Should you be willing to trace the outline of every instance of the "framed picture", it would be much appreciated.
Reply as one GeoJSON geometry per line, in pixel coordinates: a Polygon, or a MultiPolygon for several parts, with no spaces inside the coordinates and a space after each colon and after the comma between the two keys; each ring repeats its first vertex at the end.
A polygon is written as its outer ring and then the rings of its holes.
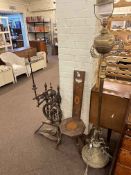
{"type": "Polygon", "coordinates": [[[111,24],[111,30],[118,30],[126,28],[125,27],[125,21],[112,21],[111,24]]]}

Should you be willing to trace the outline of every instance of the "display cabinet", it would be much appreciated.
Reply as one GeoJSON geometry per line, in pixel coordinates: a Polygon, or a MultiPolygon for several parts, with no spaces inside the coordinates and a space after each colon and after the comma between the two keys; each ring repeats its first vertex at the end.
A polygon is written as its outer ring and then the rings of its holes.
{"type": "Polygon", "coordinates": [[[26,20],[28,29],[29,39],[30,40],[44,40],[46,44],[49,44],[51,41],[50,26],[50,19],[46,19],[41,16],[38,16],[34,17],[27,17],[26,20]]]}
{"type": "Polygon", "coordinates": [[[12,43],[10,31],[8,19],[8,17],[0,17],[0,49],[3,49],[7,51],[8,49],[12,49],[12,43]]]}

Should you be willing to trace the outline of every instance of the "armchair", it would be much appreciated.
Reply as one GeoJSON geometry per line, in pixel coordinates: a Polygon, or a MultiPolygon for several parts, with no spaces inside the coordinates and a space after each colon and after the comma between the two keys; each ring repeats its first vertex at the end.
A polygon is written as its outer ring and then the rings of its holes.
{"type": "Polygon", "coordinates": [[[8,66],[4,65],[0,65],[0,87],[1,87],[9,83],[13,82],[14,84],[14,78],[12,70],[12,68],[8,66]]]}
{"type": "MultiPolygon", "coordinates": [[[[32,69],[33,72],[35,72],[41,69],[45,69],[47,67],[46,56],[46,52],[42,51],[41,52],[37,52],[35,56],[30,57],[32,69]]],[[[26,59],[26,60],[27,69],[30,75],[31,72],[29,64],[28,59],[26,59]]]]}
{"type": "Polygon", "coordinates": [[[27,76],[27,78],[30,74],[27,69],[26,65],[25,64],[25,58],[20,57],[15,54],[11,52],[4,52],[6,53],[2,53],[0,56],[1,60],[7,64],[5,65],[8,65],[12,67],[15,80],[16,83],[17,81],[17,76],[21,75],[22,74],[26,74],[27,76]]]}

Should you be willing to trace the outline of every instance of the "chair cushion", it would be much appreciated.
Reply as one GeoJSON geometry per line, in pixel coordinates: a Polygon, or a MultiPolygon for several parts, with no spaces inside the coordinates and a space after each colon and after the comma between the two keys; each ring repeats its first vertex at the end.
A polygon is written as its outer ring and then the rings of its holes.
{"type": "Polygon", "coordinates": [[[81,119],[69,118],[68,119],[64,119],[61,123],[60,125],[60,129],[61,133],[71,137],[75,137],[83,134],[84,130],[85,130],[85,126],[82,120],[81,119]]]}
{"type": "Polygon", "coordinates": [[[4,72],[10,70],[11,68],[11,67],[3,65],[0,65],[0,72],[4,72]]]}
{"type": "MultiPolygon", "coordinates": [[[[38,56],[34,56],[30,58],[32,64],[33,63],[34,63],[40,60],[43,60],[43,57],[38,56]]],[[[25,60],[27,66],[29,63],[28,59],[25,60]]]]}

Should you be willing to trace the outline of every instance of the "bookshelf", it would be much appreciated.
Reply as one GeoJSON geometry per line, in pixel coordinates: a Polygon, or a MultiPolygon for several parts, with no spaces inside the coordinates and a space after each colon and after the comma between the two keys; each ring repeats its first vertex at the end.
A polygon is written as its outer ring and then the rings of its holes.
{"type": "Polygon", "coordinates": [[[8,51],[8,49],[12,49],[12,41],[10,31],[8,19],[8,17],[0,17],[0,50],[3,50],[8,51]]]}
{"type": "Polygon", "coordinates": [[[50,19],[46,19],[41,16],[37,16],[33,17],[27,17],[26,19],[28,31],[29,36],[29,40],[42,40],[47,44],[49,44],[51,42],[51,38],[50,29],[51,23],[50,19]]]}

